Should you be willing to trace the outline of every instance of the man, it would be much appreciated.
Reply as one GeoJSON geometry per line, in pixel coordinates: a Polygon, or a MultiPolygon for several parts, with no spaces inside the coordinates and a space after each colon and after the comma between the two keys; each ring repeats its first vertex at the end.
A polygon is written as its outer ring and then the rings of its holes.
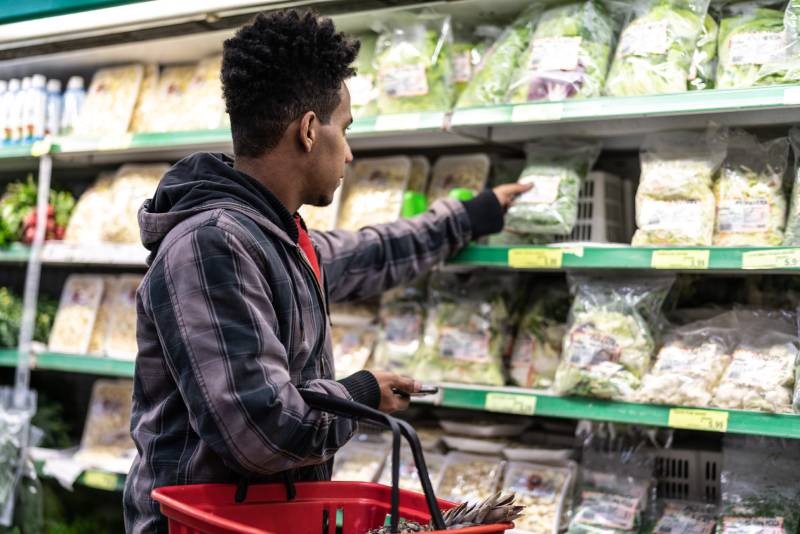
{"type": "Polygon", "coordinates": [[[156,487],[181,484],[252,482],[329,479],[333,455],[354,433],[354,422],[308,408],[298,391],[312,390],[354,400],[387,412],[406,408],[409,395],[420,387],[414,380],[385,372],[361,372],[337,382],[334,378],[328,311],[329,302],[364,298],[411,280],[457,251],[472,239],[502,229],[503,210],[525,186],[509,185],[485,192],[466,202],[443,200],[417,218],[350,232],[308,233],[296,212],[302,204],[329,205],[352,157],[345,135],[351,121],[350,98],[343,81],[350,76],[359,45],[336,32],[331,21],[308,14],[287,11],[258,16],[224,44],[222,83],[233,136],[234,160],[219,154],[198,153],[179,162],[165,174],[153,198],[144,204],[139,215],[142,241],[151,252],[148,271],[137,293],[138,346],[134,384],[132,435],[139,451],[126,482],[124,499],[126,530],[130,533],[167,533],[166,522],[149,493],[156,487]]]}

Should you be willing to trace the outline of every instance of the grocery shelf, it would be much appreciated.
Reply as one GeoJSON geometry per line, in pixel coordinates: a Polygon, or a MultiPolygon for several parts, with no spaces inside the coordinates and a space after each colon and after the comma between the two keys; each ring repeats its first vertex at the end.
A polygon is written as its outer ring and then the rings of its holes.
{"type": "Polygon", "coordinates": [[[0,248],[0,263],[24,263],[28,261],[30,255],[30,251],[29,247],[18,243],[13,243],[9,246],[0,248]]]}
{"type": "Polygon", "coordinates": [[[12,22],[41,18],[79,12],[83,11],[139,2],[143,0],[28,0],[24,2],[5,2],[0,17],[0,23],[4,24],[12,22]]]}
{"type": "MultiPolygon", "coordinates": [[[[58,371],[121,377],[133,377],[135,363],[133,361],[113,359],[99,356],[43,352],[35,355],[35,360],[32,368],[40,370],[58,371]]],[[[0,350],[0,366],[9,367],[17,366],[17,350],[0,350]]]]}
{"type": "Polygon", "coordinates": [[[560,397],[518,388],[494,388],[483,386],[470,386],[455,384],[444,384],[440,390],[439,404],[446,407],[508,413],[576,419],[585,419],[642,425],[792,438],[800,438],[800,416],[739,411],[734,410],[692,409],[609,401],[575,397],[560,397]]]}
{"type": "Polygon", "coordinates": [[[675,271],[726,271],[793,272],[800,269],[800,248],[781,247],[729,248],[719,247],[699,248],[654,248],[625,246],[581,245],[563,246],[499,246],[469,245],[451,260],[451,264],[469,266],[485,266],[545,270],[576,269],[663,269],[675,271]]]}
{"type": "Polygon", "coordinates": [[[144,247],[138,244],[114,244],[110,243],[92,244],[68,243],[60,241],[51,241],[45,243],[42,249],[41,258],[43,264],[52,265],[70,265],[103,266],[138,268],[145,267],[145,261],[149,253],[144,247]]]}

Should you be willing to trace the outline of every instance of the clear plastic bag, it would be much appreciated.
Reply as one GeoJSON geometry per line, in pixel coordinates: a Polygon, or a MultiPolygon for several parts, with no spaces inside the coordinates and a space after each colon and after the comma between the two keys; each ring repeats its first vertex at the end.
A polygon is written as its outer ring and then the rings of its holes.
{"type": "Polygon", "coordinates": [[[704,19],[703,28],[698,39],[688,77],[689,90],[701,90],[714,88],[716,75],[717,61],[717,45],[719,30],[719,26],[711,15],[707,14],[704,19]]]}
{"type": "Polygon", "coordinates": [[[106,336],[108,328],[113,298],[117,281],[117,277],[111,276],[102,276],[103,284],[103,288],[102,297],[96,315],[88,348],[87,353],[101,356],[106,354],[106,336]]]}
{"type": "Polygon", "coordinates": [[[414,375],[415,363],[414,357],[421,346],[424,333],[425,317],[425,293],[418,284],[400,287],[385,293],[382,299],[379,315],[380,326],[377,345],[375,349],[372,367],[376,369],[392,371],[401,374],[414,375]]]}
{"type": "Polygon", "coordinates": [[[480,153],[464,155],[441,156],[437,159],[433,167],[431,181],[428,188],[428,198],[430,203],[448,197],[451,191],[456,188],[465,189],[476,195],[486,187],[490,169],[490,160],[487,154],[480,153]]]}
{"type": "Polygon", "coordinates": [[[397,16],[380,35],[377,41],[375,63],[378,74],[378,91],[377,106],[379,114],[390,114],[427,111],[443,111],[450,108],[453,93],[450,51],[452,34],[450,17],[430,14],[397,16]]]}
{"type": "Polygon", "coordinates": [[[348,170],[343,187],[337,227],[341,229],[355,231],[370,225],[392,222],[400,216],[403,200],[403,195],[409,179],[411,164],[410,158],[403,156],[361,159],[354,162],[348,170]]]}
{"type": "Polygon", "coordinates": [[[517,182],[524,184],[533,184],[532,188],[515,199],[507,212],[505,220],[505,230],[523,234],[569,235],[577,222],[579,193],[582,184],[600,153],[601,148],[600,144],[564,139],[562,140],[546,140],[528,143],[525,148],[527,156],[526,165],[517,182]]]}
{"type": "Polygon", "coordinates": [[[505,465],[505,461],[495,457],[479,455],[473,455],[456,452],[447,453],[444,467],[441,474],[440,480],[435,492],[438,498],[455,502],[460,502],[484,499],[494,494],[500,482],[505,465]]]}
{"type": "Polygon", "coordinates": [[[186,65],[172,66],[164,69],[159,77],[154,95],[155,101],[152,105],[151,111],[144,121],[144,131],[155,132],[166,132],[184,129],[183,124],[187,118],[182,112],[187,91],[196,71],[196,65],[186,65]]]}
{"type": "Polygon", "coordinates": [[[728,143],[728,153],[715,186],[715,194],[717,202],[717,218],[715,227],[714,246],[777,246],[782,243],[787,209],[783,186],[783,181],[788,161],[789,143],[787,138],[779,138],[761,143],[752,135],[740,130],[730,132],[728,143]]]}
{"type": "Polygon", "coordinates": [[[743,88],[761,85],[792,83],[800,82],[800,36],[797,32],[796,24],[798,8],[794,0],[789,2],[784,12],[782,7],[788,3],[780,0],[755,0],[755,1],[732,3],[724,7],[719,33],[719,61],[716,84],[718,88],[743,88]]]}
{"type": "Polygon", "coordinates": [[[513,492],[516,496],[516,502],[525,508],[522,516],[515,521],[514,533],[521,534],[557,534],[560,530],[561,518],[568,501],[568,494],[572,480],[573,472],[570,468],[518,462],[509,462],[502,486],[502,491],[513,492]]]}
{"type": "Polygon", "coordinates": [[[615,36],[615,24],[602,3],[596,0],[583,0],[549,9],[540,16],[526,52],[521,58],[510,85],[508,100],[513,103],[546,100],[556,101],[574,97],[585,98],[600,96],[604,87],[615,36]]]}
{"type": "Polygon", "coordinates": [[[636,214],[637,230],[631,243],[635,246],[711,246],[713,238],[716,206],[713,190],[713,179],[725,156],[726,148],[722,137],[712,132],[669,132],[650,135],[646,138],[640,156],[641,174],[636,196],[636,214]]]}
{"type": "Polygon", "coordinates": [[[792,190],[789,212],[783,244],[785,246],[800,246],[800,129],[795,127],[790,130],[789,137],[794,153],[794,171],[795,175],[792,190]]]}
{"type": "MultiPolygon", "coordinates": [[[[401,449],[399,487],[402,489],[422,493],[423,491],[419,478],[417,468],[410,450],[406,445],[401,449]]],[[[434,452],[426,452],[424,456],[431,483],[435,488],[438,483],[445,463],[445,456],[434,452]]],[[[391,462],[387,460],[378,483],[391,486],[391,462]]]]}
{"type": "Polygon", "coordinates": [[[455,34],[454,42],[451,49],[454,86],[454,100],[458,99],[471,80],[482,61],[486,52],[502,33],[502,29],[496,26],[482,25],[469,34],[457,28],[455,34]]]}
{"type": "Polygon", "coordinates": [[[575,296],[563,348],[562,359],[555,376],[554,389],[561,394],[571,394],[623,400],[632,398],[639,386],[641,377],[650,366],[650,361],[656,346],[656,327],[661,307],[673,282],[673,277],[663,276],[635,279],[575,276],[570,278],[571,293],[575,296]]]}
{"type": "Polygon", "coordinates": [[[407,191],[411,191],[425,194],[427,190],[430,171],[430,164],[427,158],[423,156],[415,156],[411,158],[411,166],[410,175],[407,187],[407,191]]]}
{"type": "Polygon", "coordinates": [[[73,135],[80,137],[96,137],[122,135],[128,131],[144,74],[144,66],[140,64],[130,65],[101,69],[95,73],[74,128],[73,135]]]}
{"type": "Polygon", "coordinates": [[[94,383],[88,412],[78,455],[81,460],[96,464],[130,454],[136,448],[130,436],[131,409],[133,393],[133,380],[113,380],[99,379],[94,383]]]}
{"type": "Polygon", "coordinates": [[[623,31],[608,75],[605,91],[608,96],[628,96],[685,92],[687,88],[695,50],[702,31],[709,0],[635,0],[632,7],[632,18],[623,31]]]}
{"type": "Polygon", "coordinates": [[[49,350],[56,352],[83,354],[87,352],[98,310],[102,297],[104,287],[103,278],[95,275],[71,275],[66,281],[62,292],[58,311],[55,318],[49,341],[49,350]]]}
{"type": "Polygon", "coordinates": [[[103,219],[101,241],[113,243],[139,244],[141,240],[138,221],[138,210],[146,199],[152,198],[163,175],[169,168],[169,164],[155,164],[127,164],[122,166],[115,175],[110,188],[108,200],[109,204],[104,211],[105,215],[103,219]],[[108,209],[109,205],[114,209],[108,209]]]}
{"type": "Polygon", "coordinates": [[[105,344],[106,352],[110,357],[134,361],[138,350],[136,335],[137,312],[136,305],[136,294],[142,277],[135,275],[119,276],[114,285],[110,288],[113,292],[110,302],[110,309],[105,344]]]}
{"type": "Polygon", "coordinates": [[[345,82],[350,93],[351,107],[352,114],[355,119],[377,115],[377,75],[374,64],[377,35],[370,32],[355,36],[360,42],[360,49],[354,65],[356,75],[347,79],[345,82]]]}
{"type": "Polygon", "coordinates": [[[332,480],[337,481],[348,481],[375,482],[380,474],[389,455],[390,449],[387,444],[364,443],[353,440],[339,450],[335,456],[332,480]]]}
{"type": "Polygon", "coordinates": [[[713,534],[717,521],[717,513],[716,506],[707,504],[681,501],[668,501],[665,505],[661,516],[653,529],[653,534],[713,534]]]}
{"type": "Polygon", "coordinates": [[[17,485],[24,471],[25,466],[26,450],[29,444],[30,420],[36,408],[36,393],[28,391],[23,393],[22,405],[15,407],[14,400],[15,392],[13,388],[3,387],[0,391],[0,526],[10,526],[13,520],[15,500],[17,493],[17,485]]]}
{"type": "Polygon", "coordinates": [[[515,279],[514,275],[503,275],[478,272],[461,274],[438,272],[431,277],[423,348],[418,355],[417,375],[429,380],[492,385],[504,385],[503,359],[510,346],[510,308],[508,300],[515,279]]]}
{"type": "Polygon", "coordinates": [[[377,335],[375,325],[365,324],[338,325],[334,324],[331,329],[331,333],[336,374],[339,379],[350,375],[365,368],[374,348],[377,335]]]}
{"type": "Polygon", "coordinates": [[[177,130],[197,130],[225,128],[230,126],[222,93],[222,88],[220,74],[222,63],[222,54],[217,54],[205,58],[198,62],[180,104],[180,122],[172,127],[177,130]]]}

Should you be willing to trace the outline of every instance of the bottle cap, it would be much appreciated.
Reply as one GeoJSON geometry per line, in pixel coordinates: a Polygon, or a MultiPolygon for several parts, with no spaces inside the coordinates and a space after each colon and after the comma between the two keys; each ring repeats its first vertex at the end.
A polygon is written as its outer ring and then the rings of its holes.
{"type": "Polygon", "coordinates": [[[0,80],[0,92],[6,92],[8,88],[8,82],[4,80],[0,80]]]}
{"type": "Polygon", "coordinates": [[[82,77],[78,76],[71,76],[68,81],[67,89],[82,89],[84,86],[84,81],[82,77]]]}
{"type": "Polygon", "coordinates": [[[23,77],[21,86],[22,90],[26,90],[30,89],[31,85],[31,78],[29,77],[23,77]]]}
{"type": "Polygon", "coordinates": [[[47,92],[56,92],[60,93],[61,89],[61,84],[60,80],[56,79],[51,79],[47,81],[47,92]]]}
{"type": "Polygon", "coordinates": [[[39,88],[44,89],[46,85],[46,79],[44,75],[38,74],[36,74],[32,76],[32,87],[35,88],[39,88]]]}
{"type": "Polygon", "coordinates": [[[8,83],[8,87],[9,91],[15,92],[19,90],[20,88],[20,80],[16,78],[11,78],[8,83]]]}

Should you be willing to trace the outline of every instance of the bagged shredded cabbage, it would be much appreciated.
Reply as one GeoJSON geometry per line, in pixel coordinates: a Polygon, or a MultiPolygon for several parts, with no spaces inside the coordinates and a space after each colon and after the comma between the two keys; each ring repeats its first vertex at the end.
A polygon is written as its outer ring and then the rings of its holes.
{"type": "Polygon", "coordinates": [[[505,229],[512,232],[531,234],[568,235],[576,224],[578,212],[578,201],[581,185],[600,153],[600,145],[596,143],[589,143],[570,140],[546,140],[526,144],[527,161],[518,182],[525,184],[533,184],[533,188],[517,197],[507,212],[505,220],[505,229]]]}
{"type": "Polygon", "coordinates": [[[563,345],[562,359],[555,376],[554,389],[560,394],[572,394],[620,400],[631,399],[639,386],[641,377],[649,367],[656,344],[654,330],[659,311],[673,281],[673,277],[657,277],[629,280],[614,278],[575,277],[570,279],[571,291],[575,296],[563,345]]]}
{"type": "Polygon", "coordinates": [[[359,53],[354,65],[357,74],[345,81],[350,94],[352,115],[355,119],[377,115],[377,87],[376,72],[374,64],[374,60],[377,37],[373,32],[356,36],[360,43],[359,53]]]}
{"type": "Polygon", "coordinates": [[[557,101],[572,97],[586,98],[600,96],[604,86],[614,39],[614,24],[602,3],[597,0],[584,0],[544,11],[538,22],[531,41],[517,68],[509,89],[509,101],[515,103],[543,100],[557,101]]]}
{"type": "Polygon", "coordinates": [[[531,36],[537,11],[530,8],[517,18],[503,33],[485,54],[472,79],[463,92],[457,102],[456,107],[461,108],[502,104],[505,101],[512,76],[517,66],[518,58],[522,56],[531,36]]]}
{"type": "Polygon", "coordinates": [[[725,15],[720,24],[718,49],[719,61],[716,84],[718,88],[741,88],[762,85],[793,83],[800,81],[800,37],[797,33],[797,14],[800,8],[796,1],[789,2],[785,12],[781,10],[785,2],[772,0],[758,0],[756,1],[734,3],[725,7],[725,15]]]}
{"type": "Polygon", "coordinates": [[[787,138],[780,138],[761,143],[753,136],[742,131],[733,131],[728,142],[728,154],[715,187],[717,203],[717,213],[714,240],[714,246],[777,246],[782,243],[787,209],[783,189],[783,179],[788,161],[789,142],[787,138]]]}
{"type": "Polygon", "coordinates": [[[414,356],[420,348],[423,336],[425,317],[425,296],[421,288],[415,285],[400,287],[385,293],[382,299],[379,315],[380,326],[377,345],[374,352],[373,363],[372,367],[376,369],[387,370],[402,374],[413,375],[415,365],[414,356]]]}
{"type": "Polygon", "coordinates": [[[789,132],[789,137],[793,148],[794,156],[794,164],[795,176],[785,234],[783,244],[785,246],[800,246],[800,129],[794,128],[789,132]]]}
{"type": "Polygon", "coordinates": [[[712,89],[715,85],[715,74],[717,63],[717,44],[719,31],[719,27],[717,23],[711,15],[707,14],[704,19],[703,27],[693,56],[688,78],[689,86],[689,90],[695,90],[712,89]]]}
{"type": "Polygon", "coordinates": [[[709,0],[639,0],[634,3],[632,11],[633,17],[623,31],[606,81],[605,93],[610,96],[627,96],[683,92],[687,90],[690,71],[695,50],[704,25],[704,18],[707,13],[709,0]]]}
{"type": "Polygon", "coordinates": [[[423,348],[418,354],[419,365],[416,370],[417,375],[429,380],[492,385],[504,385],[503,358],[509,346],[509,307],[508,300],[514,279],[513,275],[484,274],[479,272],[459,274],[439,272],[431,277],[423,348]]]}
{"type": "Polygon", "coordinates": [[[636,197],[636,214],[637,230],[632,242],[634,246],[660,245],[697,246],[711,246],[713,237],[716,205],[712,188],[713,178],[725,156],[725,145],[718,136],[693,132],[668,132],[648,136],[644,143],[640,157],[641,175],[636,197]]]}
{"type": "Polygon", "coordinates": [[[417,15],[413,17],[396,17],[377,40],[375,62],[378,74],[378,93],[377,106],[379,114],[390,114],[425,111],[448,110],[452,102],[452,79],[450,49],[452,38],[450,18],[436,15],[417,15]]]}

